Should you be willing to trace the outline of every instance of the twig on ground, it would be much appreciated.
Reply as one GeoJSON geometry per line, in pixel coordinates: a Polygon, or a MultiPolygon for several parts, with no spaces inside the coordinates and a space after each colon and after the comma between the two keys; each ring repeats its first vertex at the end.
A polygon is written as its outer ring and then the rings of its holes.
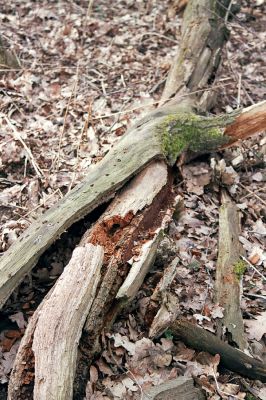
{"type": "Polygon", "coordinates": [[[266,203],[262,198],[257,195],[256,194],[256,193],[252,191],[245,186],[239,182],[239,185],[252,195],[255,197],[261,202],[265,205],[266,205],[266,203]]]}
{"type": "Polygon", "coordinates": [[[63,126],[60,135],[58,149],[57,154],[53,162],[51,169],[55,168],[55,171],[59,169],[60,158],[61,154],[61,148],[64,135],[65,131],[67,118],[69,111],[70,105],[73,97],[75,99],[78,84],[79,76],[79,62],[77,63],[76,72],[76,76],[69,99],[65,112],[63,126]]]}
{"type": "Polygon", "coordinates": [[[254,271],[262,277],[262,279],[266,281],[266,277],[251,263],[250,262],[248,259],[241,255],[240,257],[252,268],[254,269],[254,271]]]}
{"type": "Polygon", "coordinates": [[[21,143],[25,150],[27,155],[30,160],[33,167],[38,177],[43,178],[44,176],[44,174],[42,170],[38,165],[38,164],[34,158],[34,157],[30,149],[22,138],[20,134],[16,128],[15,125],[14,126],[6,115],[4,115],[4,118],[8,125],[10,127],[13,134],[14,139],[19,141],[21,143]]]}

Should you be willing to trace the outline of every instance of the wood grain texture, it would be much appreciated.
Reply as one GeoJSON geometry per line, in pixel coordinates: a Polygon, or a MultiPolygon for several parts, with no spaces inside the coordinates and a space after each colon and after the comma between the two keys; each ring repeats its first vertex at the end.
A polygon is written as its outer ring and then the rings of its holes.
{"type": "Polygon", "coordinates": [[[20,345],[10,379],[8,390],[8,400],[22,400],[31,398],[49,400],[71,399],[73,382],[76,367],[77,349],[83,326],[95,295],[97,285],[100,278],[100,271],[103,259],[103,249],[99,246],[87,244],[82,247],[78,247],[74,250],[71,260],[54,286],[46,296],[30,320],[20,345]],[[35,376],[34,396],[33,393],[33,384],[35,376]]]}
{"type": "Polygon", "coordinates": [[[239,237],[241,232],[240,227],[240,216],[236,205],[231,200],[227,194],[223,191],[222,196],[222,204],[219,211],[219,229],[218,258],[216,266],[215,296],[215,300],[224,310],[224,314],[223,318],[217,320],[217,333],[220,338],[223,338],[225,332],[231,334],[231,338],[241,350],[247,349],[248,345],[244,331],[244,326],[240,304],[241,298],[241,280],[235,270],[237,264],[240,260],[240,255],[243,255],[243,247],[239,241],[239,237]]]}
{"type": "Polygon", "coordinates": [[[154,121],[150,121],[142,126],[135,129],[133,133],[124,136],[119,142],[104,158],[101,162],[89,168],[87,177],[57,204],[47,211],[32,224],[5,253],[0,260],[0,309],[16,286],[22,281],[24,277],[34,266],[43,252],[65,231],[75,222],[79,220],[89,213],[99,205],[109,200],[124,183],[137,173],[148,163],[153,159],[163,157],[160,142],[156,135],[154,121]]]}
{"type": "Polygon", "coordinates": [[[170,102],[170,104],[175,104],[186,99],[194,107],[203,111],[210,109],[215,98],[213,90],[211,94],[206,89],[214,79],[216,71],[219,65],[221,57],[221,51],[229,35],[224,18],[229,0],[214,1],[212,0],[194,0],[189,2],[184,13],[182,28],[182,35],[180,45],[168,76],[162,98],[162,102],[170,102]]]}
{"type": "Polygon", "coordinates": [[[67,400],[72,398],[73,392],[73,383],[75,372],[77,357],[77,349],[83,326],[94,298],[96,290],[100,277],[100,272],[103,259],[103,249],[99,246],[95,246],[87,244],[83,247],[77,247],[74,251],[71,260],[58,280],[51,296],[44,304],[43,308],[39,313],[32,346],[35,360],[35,374],[34,399],[51,400],[67,400]]]}
{"type": "Polygon", "coordinates": [[[242,110],[241,114],[235,118],[234,122],[226,127],[224,134],[232,139],[229,143],[230,145],[234,142],[238,140],[243,140],[253,135],[254,134],[262,132],[266,130],[266,101],[263,101],[246,108],[242,110]]]}

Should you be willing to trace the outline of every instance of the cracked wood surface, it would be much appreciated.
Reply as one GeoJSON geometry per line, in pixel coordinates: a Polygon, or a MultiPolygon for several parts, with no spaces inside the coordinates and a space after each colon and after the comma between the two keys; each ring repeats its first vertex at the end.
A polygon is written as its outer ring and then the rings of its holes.
{"type": "Polygon", "coordinates": [[[244,326],[240,304],[241,300],[241,277],[237,275],[235,268],[240,259],[240,255],[243,255],[243,248],[239,240],[241,232],[240,227],[240,217],[238,209],[227,194],[223,191],[222,196],[222,204],[219,211],[219,231],[218,258],[216,266],[216,278],[215,283],[216,301],[224,310],[224,317],[217,320],[217,335],[222,339],[226,331],[231,334],[231,338],[241,350],[247,349],[248,345],[244,331],[244,326]]]}
{"type": "Polygon", "coordinates": [[[77,357],[77,349],[83,326],[95,296],[97,286],[99,281],[104,252],[102,247],[86,244],[76,248],[69,263],[58,280],[34,314],[27,328],[18,353],[9,384],[8,400],[16,400],[32,398],[32,385],[29,385],[34,377],[34,391],[33,398],[37,400],[67,400],[72,398],[73,392],[73,382],[75,373],[77,357]],[[35,373],[28,371],[30,366],[35,373]]]}

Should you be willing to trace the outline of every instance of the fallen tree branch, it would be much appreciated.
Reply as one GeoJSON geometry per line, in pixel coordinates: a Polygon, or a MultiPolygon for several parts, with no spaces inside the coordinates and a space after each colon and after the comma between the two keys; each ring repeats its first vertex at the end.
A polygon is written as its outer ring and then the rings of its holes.
{"type": "Polygon", "coordinates": [[[236,372],[248,378],[261,380],[262,382],[266,382],[266,365],[260,361],[231,346],[223,341],[212,333],[198,326],[183,318],[175,319],[179,313],[178,302],[177,296],[171,293],[166,293],[162,303],[151,325],[149,332],[149,336],[151,338],[160,336],[167,329],[172,333],[176,339],[182,340],[187,346],[199,351],[204,351],[214,355],[219,354],[221,359],[221,364],[231,371],[236,372]]]}
{"type": "MultiPolygon", "coordinates": [[[[124,187],[98,221],[85,235],[80,245],[90,244],[104,248],[104,256],[101,271],[101,284],[98,288],[85,325],[84,334],[80,342],[80,351],[76,378],[74,384],[74,399],[83,398],[88,368],[99,348],[99,337],[103,328],[110,325],[123,305],[123,299],[131,300],[142,281],[152,260],[157,243],[155,239],[168,222],[175,202],[172,173],[167,167],[166,162],[171,166],[175,163],[178,157],[188,154],[189,158],[218,149],[233,140],[224,134],[226,126],[234,123],[241,111],[219,117],[205,117],[194,114],[193,110],[198,107],[197,98],[193,97],[188,101],[177,105],[165,106],[148,115],[127,132],[100,163],[89,168],[87,178],[61,201],[33,224],[3,256],[0,266],[0,306],[4,303],[12,291],[35,264],[45,249],[76,221],[82,218],[96,207],[114,196],[118,189],[124,187]],[[145,174],[148,174],[147,191],[152,193],[151,199],[143,194],[145,174]],[[131,280],[129,261],[135,263],[131,280]],[[135,279],[138,275],[135,271],[139,271],[139,282],[135,279]],[[129,286],[121,284],[125,281],[129,282],[129,286]],[[123,290],[118,296],[121,285],[123,290]],[[129,186],[125,186],[132,177],[129,186]],[[141,171],[140,176],[133,177],[141,171]],[[155,182],[155,188],[150,186],[155,182]],[[155,175],[150,173],[157,170],[155,175]]],[[[186,23],[188,27],[211,10],[212,17],[218,3],[211,0],[196,0],[193,4],[199,4],[191,14],[187,13],[186,23]]],[[[38,342],[33,333],[23,344],[17,360],[23,364],[22,350],[28,349],[24,353],[29,365],[34,368],[34,364],[31,341],[35,350],[38,342]]],[[[193,87],[200,87],[203,77],[211,80],[217,64],[215,68],[197,69],[197,74],[193,74],[193,87]]],[[[30,324],[29,332],[36,330],[31,326],[38,323],[38,312],[30,324]]],[[[68,368],[68,360],[61,358],[60,368],[68,368]]],[[[51,305],[50,299],[55,289],[51,293],[38,311],[44,309],[46,302],[51,305]]],[[[19,386],[22,394],[24,382],[21,378],[21,382],[12,381],[19,386]]],[[[212,47],[212,51],[220,49],[221,42],[219,41],[212,47]]],[[[219,17],[211,19],[214,26],[217,21],[223,25],[219,17]]],[[[29,386],[33,385],[33,370],[28,381],[29,386]]],[[[208,107],[201,102],[201,110],[208,107]]],[[[187,71],[183,71],[183,81],[187,71]]],[[[70,371],[74,370],[70,362],[70,371]]],[[[42,373],[36,376],[41,379],[42,373]]],[[[192,56],[188,53],[187,60],[192,56]]]]}
{"type": "Polygon", "coordinates": [[[84,332],[80,344],[80,355],[74,387],[74,399],[82,398],[87,380],[89,367],[95,354],[100,351],[99,338],[102,330],[110,327],[120,310],[137,292],[143,281],[146,274],[153,262],[162,231],[167,225],[171,219],[176,201],[172,188],[172,177],[163,161],[155,161],[138,175],[119,193],[99,220],[83,237],[82,242],[97,244],[103,247],[105,252],[102,274],[102,281],[84,327],[84,332]]]}
{"type": "Polygon", "coordinates": [[[266,383],[266,365],[260,361],[247,355],[241,351],[229,345],[218,338],[210,332],[203,329],[184,319],[179,319],[171,324],[169,328],[175,337],[180,339],[188,346],[197,350],[209,352],[211,355],[219,354],[221,359],[221,364],[228,369],[246,377],[253,379],[258,379],[266,383]]]}
{"type": "Polygon", "coordinates": [[[215,91],[208,92],[199,90],[208,87],[210,82],[214,80],[215,74],[221,59],[221,51],[229,36],[229,32],[226,26],[224,19],[230,0],[223,0],[219,1],[189,1],[184,14],[182,26],[182,36],[180,45],[168,76],[162,98],[162,102],[168,102],[169,98],[171,104],[179,103],[183,96],[189,94],[189,101],[192,107],[205,111],[213,105],[215,98],[215,91]]]}
{"type": "MultiPolygon", "coordinates": [[[[41,255],[57,238],[75,222],[88,214],[99,205],[107,201],[133,176],[154,159],[165,158],[171,166],[180,155],[189,159],[208,152],[220,149],[226,144],[234,142],[237,135],[233,128],[229,132],[230,136],[225,135],[226,129],[234,124],[241,112],[219,117],[201,117],[189,112],[178,111],[178,107],[164,107],[162,111],[158,110],[150,116],[151,120],[147,117],[138,125],[134,129],[129,131],[105,157],[101,162],[89,168],[88,177],[57,204],[36,220],[1,257],[0,264],[0,307],[3,305],[12,292],[19,284],[27,273],[33,268],[41,255]]],[[[254,134],[261,131],[266,124],[264,119],[259,125],[254,124],[251,133],[254,134]]],[[[259,104],[260,114],[262,116],[266,102],[259,104]]],[[[257,107],[253,107],[253,114],[257,107]]],[[[179,108],[183,111],[183,106],[179,108]]],[[[244,110],[241,114],[246,114],[244,110]]]]}
{"type": "Polygon", "coordinates": [[[234,341],[241,350],[247,349],[248,345],[244,332],[244,325],[240,306],[241,282],[241,278],[243,274],[243,262],[240,258],[243,253],[243,249],[239,241],[240,232],[240,224],[239,211],[226,192],[222,192],[222,204],[219,213],[219,243],[218,258],[216,266],[215,296],[215,300],[224,310],[224,317],[217,319],[217,335],[221,338],[228,333],[230,334],[229,341],[234,341]]]}
{"type": "Polygon", "coordinates": [[[103,249],[99,246],[95,246],[86,243],[83,247],[77,247],[74,251],[71,260],[51,291],[41,304],[30,321],[23,338],[10,379],[8,396],[8,400],[17,400],[25,398],[32,398],[32,381],[35,376],[34,393],[34,399],[52,400],[71,399],[73,390],[73,382],[76,366],[78,344],[86,317],[92,304],[100,277],[100,272],[103,259],[103,249]]]}

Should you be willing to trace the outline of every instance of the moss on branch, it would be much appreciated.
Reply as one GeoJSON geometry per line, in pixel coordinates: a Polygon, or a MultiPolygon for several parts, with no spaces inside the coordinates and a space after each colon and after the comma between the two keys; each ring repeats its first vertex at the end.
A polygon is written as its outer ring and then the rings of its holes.
{"type": "Polygon", "coordinates": [[[203,154],[215,150],[229,142],[230,138],[224,135],[224,130],[227,125],[232,123],[239,112],[224,116],[210,117],[204,117],[188,112],[180,112],[167,115],[161,123],[157,127],[158,132],[161,137],[163,152],[171,165],[175,163],[176,160],[183,152],[188,151],[199,154],[203,154]]]}

